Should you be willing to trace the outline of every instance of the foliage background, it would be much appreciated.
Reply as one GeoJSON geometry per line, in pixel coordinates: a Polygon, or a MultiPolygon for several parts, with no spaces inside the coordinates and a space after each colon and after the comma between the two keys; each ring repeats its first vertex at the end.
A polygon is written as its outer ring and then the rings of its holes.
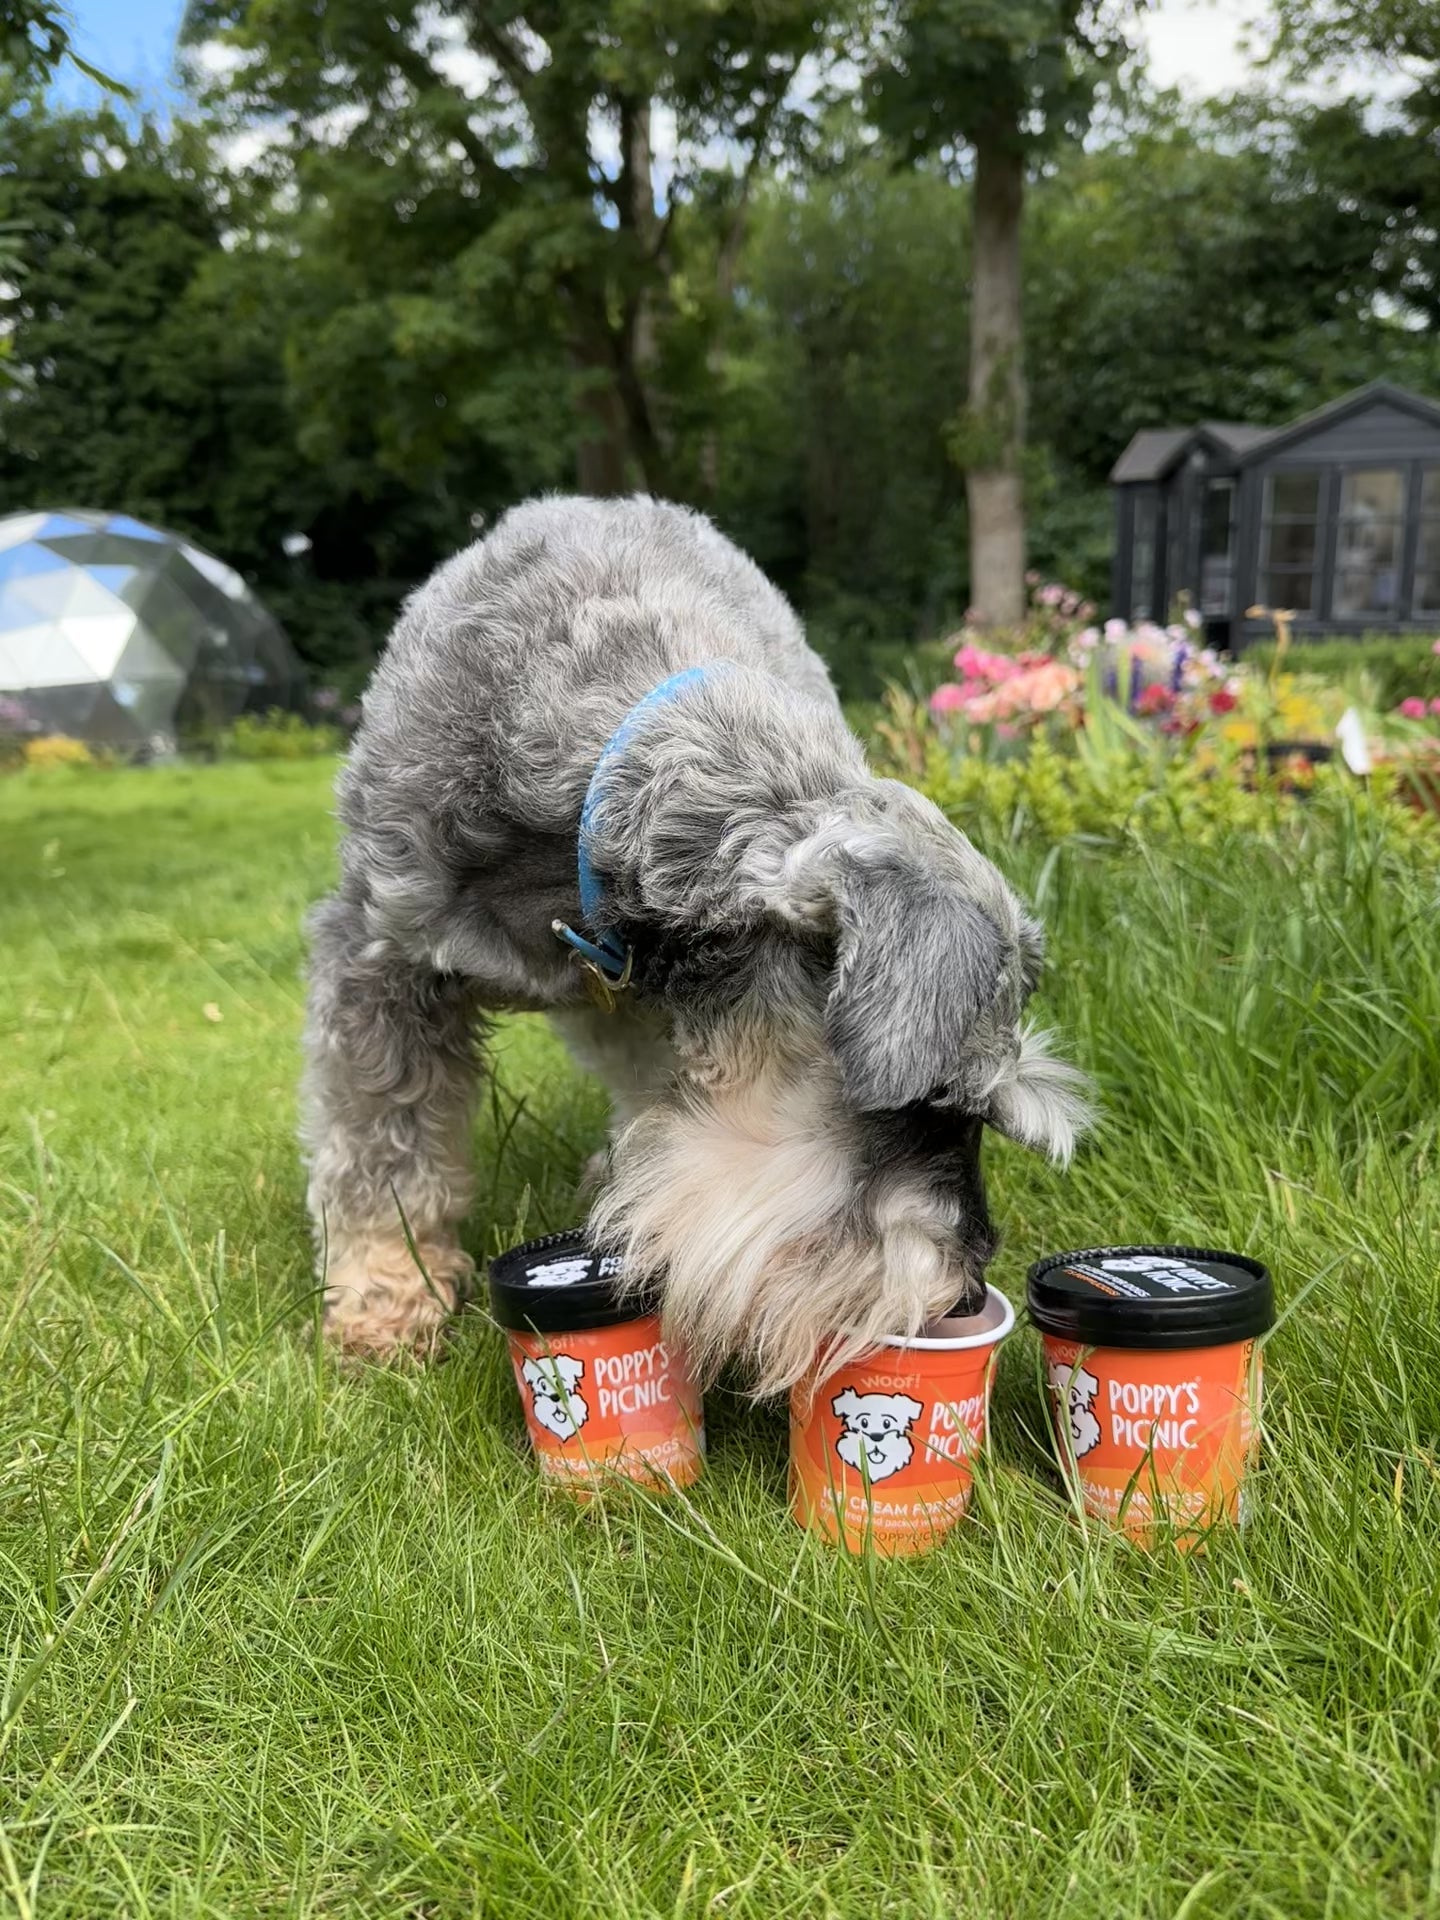
{"type": "MultiPolygon", "coordinates": [[[[0,230],[16,260],[0,281],[0,338],[11,379],[0,408],[0,510],[70,502],[126,509],[200,539],[246,571],[322,675],[350,690],[363,676],[403,592],[515,498],[582,479],[604,452],[581,311],[633,372],[654,446],[611,478],[655,484],[712,512],[794,595],[851,692],[869,691],[902,647],[955,625],[968,598],[963,440],[969,263],[966,166],[950,149],[916,160],[862,88],[784,89],[816,39],[806,8],[735,8],[729,30],[747,88],[716,89],[711,68],[651,49],[646,8],[594,5],[595,22],[630,36],[623,59],[580,33],[571,94],[456,90],[452,46],[431,45],[432,84],[401,86],[390,41],[367,30],[364,6],[326,14],[352,77],[350,98],[306,40],[305,8],[197,8],[199,29],[231,33],[229,54],[204,66],[189,108],[160,125],[118,100],[79,112],[50,105],[34,77],[12,70],[0,118],[0,230]],[[647,215],[624,161],[639,134],[675,155],[647,215]],[[512,124],[551,127],[543,155],[505,136],[512,124]]],[[[1104,602],[1108,575],[1107,469],[1136,426],[1212,416],[1278,422],[1375,374],[1440,389],[1440,264],[1426,210],[1440,184],[1434,56],[1410,36],[1407,95],[1318,107],[1278,87],[1199,106],[1150,90],[1136,67],[1104,79],[1089,136],[1036,149],[1027,200],[1024,286],[1030,397],[1027,473],[1032,564],[1104,602]]],[[[1357,15],[1348,28],[1368,44],[1379,28],[1357,15]]],[[[1349,15],[1326,13],[1329,46],[1349,15]]]]}

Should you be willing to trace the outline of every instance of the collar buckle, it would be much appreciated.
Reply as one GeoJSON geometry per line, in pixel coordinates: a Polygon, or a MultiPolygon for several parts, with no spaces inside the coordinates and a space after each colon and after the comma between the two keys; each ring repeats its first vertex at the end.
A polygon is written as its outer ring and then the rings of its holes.
{"type": "Polygon", "coordinates": [[[617,1001],[616,996],[631,985],[634,959],[633,949],[613,934],[605,933],[594,941],[577,932],[557,918],[552,923],[552,931],[561,942],[569,946],[578,958],[587,994],[594,1004],[607,1012],[614,1011],[617,1001]]]}

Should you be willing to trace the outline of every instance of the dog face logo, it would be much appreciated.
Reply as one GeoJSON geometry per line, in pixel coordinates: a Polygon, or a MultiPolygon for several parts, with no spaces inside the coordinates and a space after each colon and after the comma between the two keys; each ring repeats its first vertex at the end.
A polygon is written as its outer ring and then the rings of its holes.
{"type": "Polygon", "coordinates": [[[563,1442],[572,1439],[589,1418],[589,1406],[580,1391],[585,1369],[582,1361],[560,1352],[525,1360],[522,1369],[524,1380],[530,1391],[533,1413],[537,1422],[563,1442]]]}
{"type": "Polygon", "coordinates": [[[848,1388],[831,1401],[832,1410],[844,1423],[844,1430],[836,1441],[836,1451],[843,1462],[865,1473],[872,1482],[884,1479],[906,1467],[913,1455],[913,1446],[908,1428],[923,1410],[923,1404],[906,1395],[878,1393],[861,1395],[848,1388]]]}
{"type": "Polygon", "coordinates": [[[531,1287],[557,1287],[575,1284],[586,1279],[590,1269],[589,1257],[582,1256],[531,1267],[526,1270],[527,1281],[531,1287]]]}
{"type": "Polygon", "coordinates": [[[1066,1399],[1070,1439],[1077,1458],[1089,1452],[1101,1439],[1100,1423],[1092,1407],[1099,1390],[1099,1380],[1083,1366],[1052,1363],[1048,1368],[1050,1385],[1057,1396],[1066,1399]]]}

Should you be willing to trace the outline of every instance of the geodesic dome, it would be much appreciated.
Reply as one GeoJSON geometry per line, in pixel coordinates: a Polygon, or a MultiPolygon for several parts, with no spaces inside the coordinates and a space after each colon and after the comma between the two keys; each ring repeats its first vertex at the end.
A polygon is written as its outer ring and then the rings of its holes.
{"type": "Polygon", "coordinates": [[[293,705],[303,680],[300,664],[285,635],[237,572],[195,545],[125,515],[66,509],[0,517],[0,695],[14,696],[39,729],[109,746],[142,747],[229,722],[244,711],[293,705]]]}

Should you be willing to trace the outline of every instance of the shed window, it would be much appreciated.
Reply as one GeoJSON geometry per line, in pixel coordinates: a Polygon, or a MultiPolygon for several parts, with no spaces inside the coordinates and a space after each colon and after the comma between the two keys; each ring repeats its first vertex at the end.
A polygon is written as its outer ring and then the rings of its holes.
{"type": "Polygon", "coordinates": [[[1422,476],[1413,610],[1419,614],[1440,614],[1440,466],[1423,468],[1422,476]]]}
{"type": "Polygon", "coordinates": [[[1200,610],[1205,615],[1223,616],[1231,613],[1234,557],[1234,516],[1235,482],[1227,477],[1209,480],[1204,494],[1201,535],[1200,610]]]}
{"type": "Polygon", "coordinates": [[[1356,617],[1368,614],[1393,614],[1398,604],[1400,564],[1403,545],[1405,476],[1399,468],[1356,470],[1342,475],[1332,610],[1337,617],[1356,617]]]}
{"type": "Polygon", "coordinates": [[[1147,619],[1152,616],[1155,578],[1158,500],[1154,492],[1141,492],[1135,500],[1132,545],[1131,595],[1131,619],[1147,619]]]}
{"type": "Polygon", "coordinates": [[[1313,612],[1316,604],[1315,590],[1320,510],[1321,475],[1316,469],[1272,474],[1266,477],[1262,513],[1260,591],[1263,602],[1273,608],[1284,608],[1299,612],[1313,612]]]}

